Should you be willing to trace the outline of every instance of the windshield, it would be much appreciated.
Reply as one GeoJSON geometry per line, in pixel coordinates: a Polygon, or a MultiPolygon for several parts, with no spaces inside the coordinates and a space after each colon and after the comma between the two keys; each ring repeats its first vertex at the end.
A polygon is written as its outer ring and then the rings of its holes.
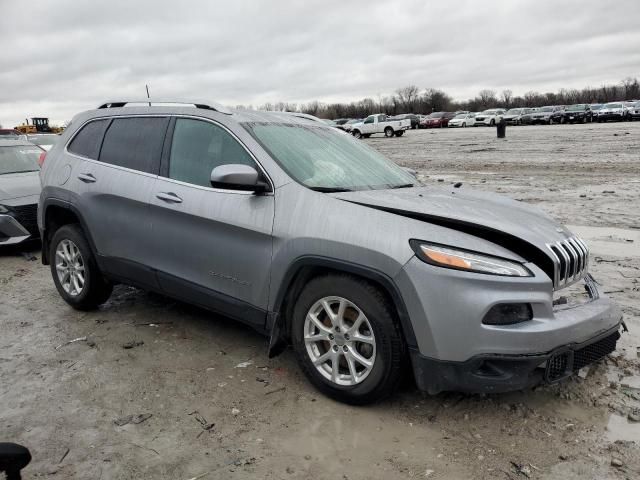
{"type": "Polygon", "coordinates": [[[511,109],[506,112],[506,115],[517,115],[521,113],[521,109],[511,109]]]}
{"type": "Polygon", "coordinates": [[[622,108],[622,104],[618,103],[609,103],[605,105],[604,108],[611,109],[618,109],[622,108]]]}
{"type": "Polygon", "coordinates": [[[459,114],[455,116],[454,119],[465,119],[467,116],[467,114],[459,114]]]}
{"type": "Polygon", "coordinates": [[[310,188],[322,191],[368,190],[408,186],[418,183],[414,177],[370,147],[348,135],[334,130],[316,126],[267,123],[249,123],[243,125],[294,180],[310,188]]]}
{"type": "Polygon", "coordinates": [[[428,118],[440,118],[444,116],[444,112],[437,112],[429,115],[428,118]]]}
{"type": "Polygon", "coordinates": [[[54,145],[58,139],[58,135],[31,135],[27,136],[28,141],[29,141],[37,145],[54,145]]]}
{"type": "Polygon", "coordinates": [[[490,110],[486,110],[482,112],[483,114],[488,115],[492,115],[496,113],[496,110],[492,109],[488,109],[490,110]]]}
{"type": "Polygon", "coordinates": [[[604,107],[602,106],[604,105],[599,104],[594,104],[590,106],[591,110],[598,110],[604,107]]]}
{"type": "Polygon", "coordinates": [[[554,108],[555,107],[549,106],[545,106],[540,109],[541,112],[552,112],[554,108]]]}
{"type": "Polygon", "coordinates": [[[38,163],[38,159],[43,150],[34,146],[23,145],[25,146],[0,146],[0,175],[4,174],[37,171],[39,170],[38,163]]]}
{"type": "Polygon", "coordinates": [[[583,104],[577,104],[576,105],[572,105],[566,109],[568,110],[566,111],[580,111],[585,110],[585,105],[583,104]]]}

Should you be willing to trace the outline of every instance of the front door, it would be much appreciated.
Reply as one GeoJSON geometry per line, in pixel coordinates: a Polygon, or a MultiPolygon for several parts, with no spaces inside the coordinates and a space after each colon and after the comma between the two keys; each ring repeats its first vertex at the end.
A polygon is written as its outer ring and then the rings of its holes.
{"type": "Polygon", "coordinates": [[[225,164],[248,164],[261,171],[245,147],[226,129],[211,121],[188,118],[176,118],[167,166],[157,180],[150,200],[153,244],[152,253],[161,288],[170,295],[199,304],[251,324],[263,325],[266,317],[272,250],[272,229],[274,213],[274,198],[271,193],[259,195],[247,192],[211,188],[210,175],[213,168],[225,164]]]}

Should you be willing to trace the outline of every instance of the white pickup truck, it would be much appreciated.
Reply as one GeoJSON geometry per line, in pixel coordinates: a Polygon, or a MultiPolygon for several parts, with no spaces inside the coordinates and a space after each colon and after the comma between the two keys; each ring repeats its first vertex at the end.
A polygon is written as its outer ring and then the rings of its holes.
{"type": "Polygon", "coordinates": [[[387,114],[375,114],[367,117],[361,122],[352,125],[351,132],[356,138],[367,138],[373,134],[382,133],[387,137],[395,136],[399,137],[403,135],[405,131],[411,128],[411,119],[395,120],[388,119],[387,114]]]}

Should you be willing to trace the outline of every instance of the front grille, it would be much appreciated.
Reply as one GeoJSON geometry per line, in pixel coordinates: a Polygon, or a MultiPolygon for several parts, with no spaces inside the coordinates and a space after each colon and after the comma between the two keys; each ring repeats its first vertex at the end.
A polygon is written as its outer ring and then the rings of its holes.
{"type": "Polygon", "coordinates": [[[570,358],[570,352],[566,352],[555,355],[548,360],[546,368],[545,377],[548,382],[553,382],[558,380],[562,378],[567,375],[568,371],[569,364],[570,358]]]}
{"type": "Polygon", "coordinates": [[[39,232],[37,224],[37,204],[33,204],[31,205],[27,205],[11,207],[12,212],[13,212],[16,219],[31,235],[35,236],[39,236],[39,232]]]}
{"type": "Polygon", "coordinates": [[[555,290],[568,286],[583,277],[588,268],[589,252],[588,248],[584,242],[578,237],[572,237],[561,241],[547,245],[551,253],[554,264],[554,276],[553,281],[555,290]]]}
{"type": "Polygon", "coordinates": [[[616,343],[620,336],[619,332],[617,331],[605,338],[586,346],[579,350],[575,351],[574,355],[573,370],[578,370],[604,357],[614,351],[616,347],[616,343]]]}

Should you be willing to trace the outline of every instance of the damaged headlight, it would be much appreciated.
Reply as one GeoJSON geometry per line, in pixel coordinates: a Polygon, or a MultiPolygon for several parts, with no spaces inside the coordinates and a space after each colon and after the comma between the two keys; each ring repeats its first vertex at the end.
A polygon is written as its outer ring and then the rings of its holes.
{"type": "Polygon", "coordinates": [[[479,273],[517,277],[529,277],[533,275],[525,266],[518,262],[509,260],[502,258],[445,246],[413,240],[410,243],[417,256],[422,260],[430,264],[442,267],[479,273]]]}

